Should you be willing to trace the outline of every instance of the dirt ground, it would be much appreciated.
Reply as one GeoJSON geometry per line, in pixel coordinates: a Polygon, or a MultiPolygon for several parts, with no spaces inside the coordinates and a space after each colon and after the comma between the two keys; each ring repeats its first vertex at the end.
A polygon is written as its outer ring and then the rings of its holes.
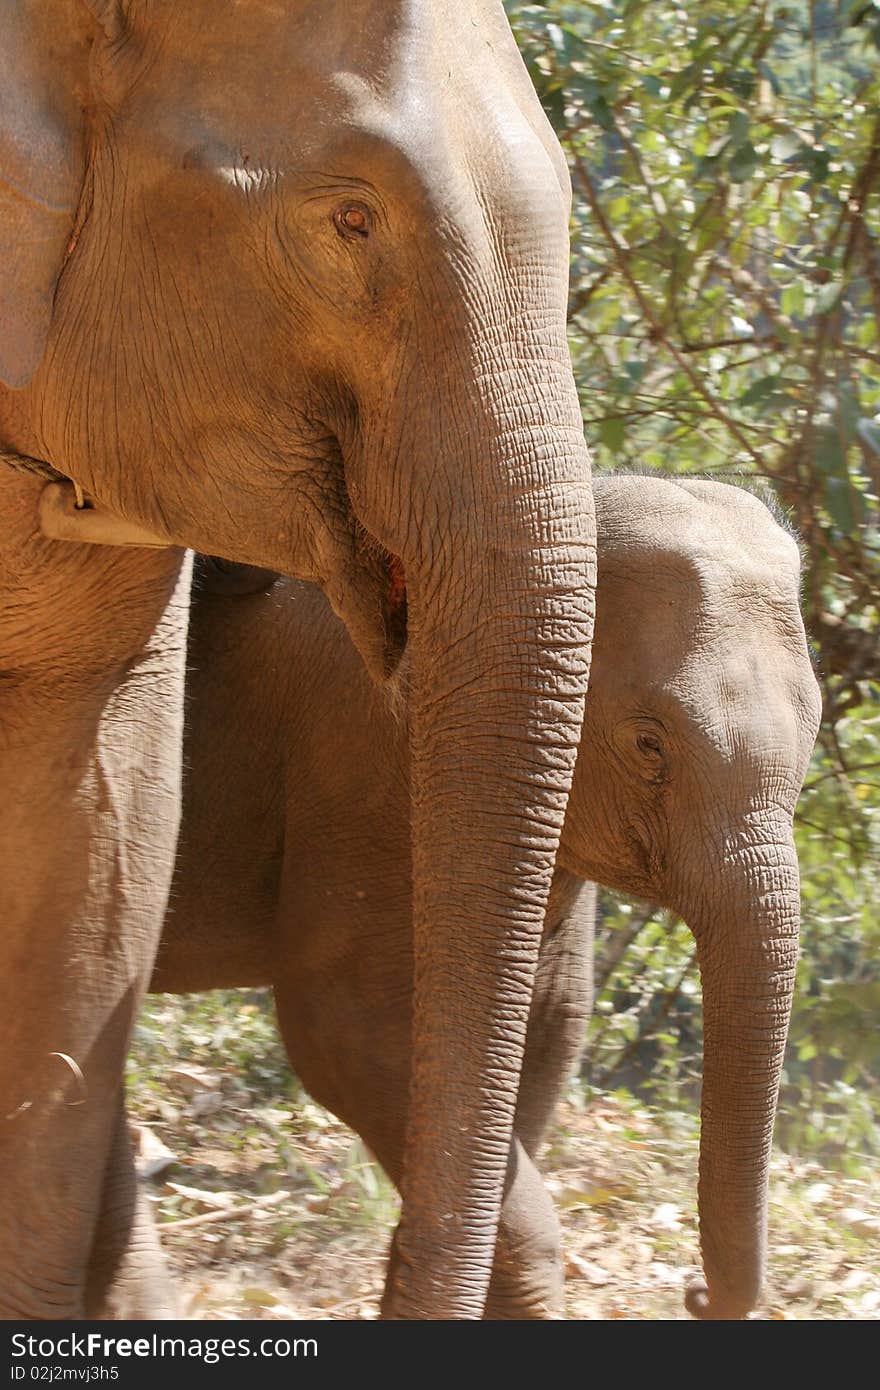
{"type": "MultiPolygon", "coordinates": [[[[142,1169],[183,1299],[185,1316],[197,1319],[359,1319],[377,1316],[386,1246],[399,1209],[395,1192],[356,1136],[301,1093],[289,1077],[262,1004],[245,995],[230,1005],[229,996],[192,1021],[181,1001],[153,1002],[132,1067],[131,1087],[142,1169]]],[[[682,1290],[698,1270],[695,1207],[697,1128],[692,1116],[662,1116],[624,1097],[585,1103],[573,1086],[540,1164],[563,1220],[567,1317],[575,1319],[670,1319],[684,1317],[682,1290]]],[[[856,1176],[823,1171],[817,1164],[775,1154],[770,1204],[770,1263],[765,1304],[755,1316],[765,1319],[878,1319],[880,1312],[880,1186],[867,1161],[856,1176]]]]}

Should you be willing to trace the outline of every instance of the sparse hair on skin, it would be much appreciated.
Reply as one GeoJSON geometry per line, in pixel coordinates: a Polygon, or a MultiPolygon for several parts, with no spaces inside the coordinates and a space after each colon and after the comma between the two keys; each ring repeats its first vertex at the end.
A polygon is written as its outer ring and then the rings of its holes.
{"type": "Polygon", "coordinates": [[[661,469],[636,465],[626,468],[602,470],[594,467],[594,472],[600,476],[609,478],[642,477],[662,480],[677,486],[689,481],[717,482],[733,487],[752,496],[764,506],[778,526],[795,541],[800,555],[802,571],[805,563],[805,550],[800,533],[776,493],[764,480],[747,473],[734,472],[722,473],[695,472],[682,475],[669,473],[661,469]]]}
{"type": "Polygon", "coordinates": [[[410,658],[410,644],[408,642],[395,671],[382,687],[375,688],[375,697],[379,698],[394,721],[397,728],[404,727],[408,718],[412,688],[412,678],[410,658]]]}

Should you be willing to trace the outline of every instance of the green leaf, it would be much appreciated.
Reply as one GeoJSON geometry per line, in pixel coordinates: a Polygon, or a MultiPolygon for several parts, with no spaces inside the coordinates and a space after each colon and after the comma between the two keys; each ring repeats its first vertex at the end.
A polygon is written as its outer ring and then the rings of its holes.
{"type": "Polygon", "coordinates": [[[755,72],[751,69],[746,67],[730,68],[722,75],[721,79],[728,91],[743,100],[748,100],[753,96],[756,84],[755,72]]]}
{"type": "Polygon", "coordinates": [[[793,318],[801,317],[805,310],[805,288],[800,282],[786,286],[782,292],[780,300],[780,304],[783,314],[793,318]]]}
{"type": "Polygon", "coordinates": [[[838,431],[830,426],[820,426],[815,433],[814,454],[815,462],[824,473],[842,478],[846,478],[846,460],[844,451],[838,431]]]}
{"type": "Polygon", "coordinates": [[[613,453],[619,452],[623,445],[625,437],[625,420],[619,417],[613,417],[602,420],[599,424],[599,437],[603,446],[613,453]]]}
{"type": "Polygon", "coordinates": [[[644,360],[638,359],[627,359],[624,363],[624,369],[631,382],[637,386],[642,380],[646,370],[647,364],[644,360]]]}
{"type": "Polygon", "coordinates": [[[830,155],[826,148],[818,145],[811,147],[804,145],[802,149],[801,161],[812,183],[823,184],[827,181],[829,171],[830,155]]]}
{"type": "Polygon", "coordinates": [[[847,381],[843,381],[838,384],[836,400],[836,418],[842,434],[847,443],[852,441],[857,429],[859,415],[858,402],[853,387],[847,381]]]}
{"type": "Polygon", "coordinates": [[[843,282],[831,280],[820,288],[815,298],[815,313],[819,315],[826,315],[836,306],[840,299],[844,288],[843,282]]]}
{"type": "Polygon", "coordinates": [[[604,88],[592,77],[575,73],[568,80],[568,89],[571,95],[579,97],[601,128],[607,132],[617,129],[613,114],[604,88]]]}
{"type": "Polygon", "coordinates": [[[830,517],[845,535],[854,532],[861,514],[861,500],[859,495],[846,479],[830,475],[826,480],[826,504],[830,517]]]}
{"type": "Polygon", "coordinates": [[[768,81],[775,96],[780,96],[782,93],[782,86],[776,73],[765,61],[761,60],[757,65],[758,72],[768,81]]]}
{"type": "Polygon", "coordinates": [[[729,173],[732,181],[736,183],[745,182],[753,176],[760,162],[758,154],[754,146],[749,141],[745,141],[735,152],[729,163],[729,173]]]}
{"type": "Polygon", "coordinates": [[[675,100],[682,95],[694,84],[695,80],[699,81],[702,75],[702,65],[695,62],[689,64],[684,68],[673,78],[670,88],[670,100],[675,100]]]}
{"type": "Polygon", "coordinates": [[[701,220],[696,245],[696,254],[699,255],[708,249],[718,244],[727,225],[720,216],[713,214],[708,214],[701,220]]]}
{"type": "Polygon", "coordinates": [[[759,379],[750,385],[746,391],[739,398],[739,405],[743,407],[754,406],[777,392],[780,380],[780,373],[773,373],[759,379]]]}
{"type": "Polygon", "coordinates": [[[876,453],[880,456],[880,421],[862,418],[856,423],[856,431],[863,442],[876,453]]]}
{"type": "Polygon", "coordinates": [[[539,90],[540,99],[545,113],[558,134],[564,133],[566,126],[565,110],[566,100],[566,94],[563,88],[559,86],[549,88],[545,86],[543,90],[539,90]]]}
{"type": "Polygon", "coordinates": [[[750,128],[750,118],[744,111],[736,110],[730,117],[728,126],[729,140],[729,147],[733,150],[737,150],[743,146],[747,140],[750,128]]]}

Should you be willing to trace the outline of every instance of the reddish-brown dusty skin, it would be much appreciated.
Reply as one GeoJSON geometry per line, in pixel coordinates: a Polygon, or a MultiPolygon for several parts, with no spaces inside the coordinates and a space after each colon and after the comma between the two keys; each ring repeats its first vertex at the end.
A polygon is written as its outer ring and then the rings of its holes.
{"type": "Polygon", "coordinates": [[[539,943],[583,715],[592,633],[595,533],[587,452],[566,341],[569,186],[565,162],[514,44],[501,0],[289,0],[284,5],[208,0],[3,0],[0,54],[0,449],[46,461],[85,492],[93,512],[50,520],[42,568],[20,561],[39,533],[34,485],[0,538],[6,607],[21,640],[0,652],[9,826],[0,976],[11,996],[11,1034],[0,1038],[0,1092],[19,1116],[0,1195],[0,1311],[25,1317],[84,1313],[84,1266],[95,1241],[106,1247],[107,1288],[124,1260],[132,1204],[124,1183],[109,1212],[98,1212],[102,1171],[117,1134],[124,1043],[160,928],[179,796],[179,732],[170,717],[143,728],[131,685],[147,684],[144,708],[180,709],[183,677],[159,632],[182,545],[320,584],[379,686],[409,651],[414,854],[415,1042],[394,1317],[479,1318],[488,1286],[539,943]],[[43,1011],[93,1086],[88,1117],[42,1083],[43,1011]],[[106,542],[106,518],[169,545],[150,562],[134,552],[73,561],[53,525],[106,542]],[[49,824],[68,869],[33,879],[49,824]],[[131,595],[130,643],[119,651],[110,590],[131,595]],[[388,588],[387,555],[398,556],[406,576],[406,612],[388,588]],[[36,722],[48,740],[19,766],[20,733],[36,722]],[[73,640],[66,667],[53,665],[58,632],[73,640]],[[46,1105],[18,1111],[38,1090],[46,1105]]]}

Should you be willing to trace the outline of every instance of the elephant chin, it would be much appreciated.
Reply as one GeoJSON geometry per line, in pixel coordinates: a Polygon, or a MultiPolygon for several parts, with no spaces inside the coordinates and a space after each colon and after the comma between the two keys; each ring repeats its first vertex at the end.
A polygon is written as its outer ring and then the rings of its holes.
{"type": "Polygon", "coordinates": [[[244,597],[266,592],[274,585],[280,576],[277,571],[249,565],[239,564],[217,556],[196,556],[195,583],[199,589],[212,595],[244,597]]]}

